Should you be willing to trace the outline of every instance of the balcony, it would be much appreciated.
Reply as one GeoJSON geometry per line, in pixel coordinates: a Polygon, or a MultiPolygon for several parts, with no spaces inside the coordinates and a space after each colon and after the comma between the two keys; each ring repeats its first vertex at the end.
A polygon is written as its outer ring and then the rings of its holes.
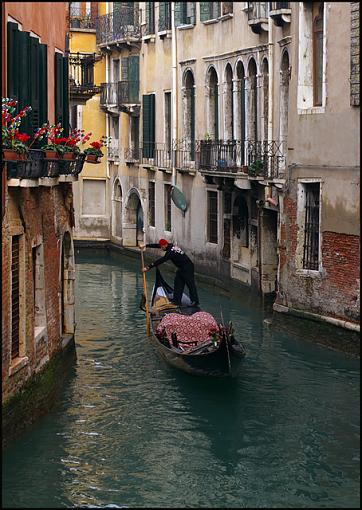
{"type": "Polygon", "coordinates": [[[132,146],[125,149],[124,150],[124,159],[127,165],[128,164],[137,164],[141,161],[142,157],[141,155],[143,150],[139,147],[132,146]]]}
{"type": "Polygon", "coordinates": [[[120,82],[106,83],[101,83],[101,94],[100,105],[104,110],[113,112],[116,110],[131,114],[132,113],[138,113],[140,108],[139,87],[139,81],[118,81],[120,82]]]}
{"type": "Polygon", "coordinates": [[[30,149],[28,160],[20,161],[3,160],[7,165],[7,177],[9,186],[32,187],[36,187],[40,185],[49,186],[55,185],[59,182],[72,182],[78,180],[78,176],[82,170],[86,156],[83,154],[79,154],[74,161],[58,160],[48,160],[44,158],[44,151],[37,149],[30,149]]]}
{"type": "Polygon", "coordinates": [[[283,25],[291,22],[291,10],[289,2],[271,2],[271,10],[269,11],[269,15],[273,20],[274,24],[277,26],[283,26],[283,25]]]}
{"type": "Polygon", "coordinates": [[[94,84],[94,67],[96,60],[96,54],[87,54],[77,52],[79,53],[69,53],[69,87],[70,99],[73,104],[83,104],[94,95],[100,93],[101,87],[94,84]]]}
{"type": "Polygon", "coordinates": [[[248,23],[254,33],[259,34],[263,31],[268,31],[269,2],[248,2],[248,10],[247,8],[248,16],[248,23]]]}
{"type": "Polygon", "coordinates": [[[203,173],[215,174],[217,175],[246,174],[251,178],[255,178],[272,179],[281,177],[285,167],[285,160],[283,143],[275,141],[244,141],[234,140],[226,141],[200,140],[198,143],[199,150],[197,156],[197,168],[203,173]]]}
{"type": "Polygon", "coordinates": [[[139,21],[139,9],[131,3],[130,6],[125,6],[121,4],[120,10],[113,13],[111,13],[98,17],[96,24],[96,42],[100,49],[105,49],[109,46],[116,45],[120,45],[124,44],[129,46],[133,43],[139,43],[141,40],[141,27],[139,21]]]}
{"type": "Polygon", "coordinates": [[[94,15],[90,12],[86,12],[85,5],[82,9],[82,6],[78,6],[74,3],[70,3],[70,8],[68,18],[69,26],[70,30],[83,30],[90,31],[88,30],[94,31],[96,27],[96,19],[94,15]]]}

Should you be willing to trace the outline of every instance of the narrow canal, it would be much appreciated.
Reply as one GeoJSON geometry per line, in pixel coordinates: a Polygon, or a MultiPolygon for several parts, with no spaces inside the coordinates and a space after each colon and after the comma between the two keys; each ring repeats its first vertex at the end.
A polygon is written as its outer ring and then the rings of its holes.
{"type": "MultiPolygon", "coordinates": [[[[119,255],[97,254],[89,255],[82,252],[77,259],[77,359],[69,374],[59,400],[51,412],[5,450],[3,465],[3,506],[10,508],[108,507],[117,508],[154,507],[159,508],[180,507],[185,508],[328,507],[359,508],[360,428],[359,361],[345,355],[314,344],[285,330],[276,330],[264,322],[265,315],[258,301],[247,292],[224,296],[217,289],[198,283],[202,306],[218,317],[222,308],[225,320],[231,320],[248,353],[240,378],[233,380],[205,380],[182,373],[168,367],[157,357],[145,334],[145,318],[138,308],[143,289],[139,260],[119,255]]],[[[153,273],[147,275],[150,284],[153,273]]]]}

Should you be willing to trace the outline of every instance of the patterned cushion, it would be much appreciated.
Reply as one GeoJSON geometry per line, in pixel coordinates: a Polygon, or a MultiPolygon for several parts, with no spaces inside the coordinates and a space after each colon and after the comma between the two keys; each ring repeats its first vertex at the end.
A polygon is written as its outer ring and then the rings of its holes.
{"type": "Polygon", "coordinates": [[[176,333],[177,340],[180,347],[187,348],[196,345],[205,341],[211,336],[212,332],[218,332],[218,325],[212,315],[206,312],[198,312],[190,316],[187,316],[176,313],[169,313],[160,322],[156,329],[156,334],[161,337],[166,334],[167,338],[172,346],[172,333],[176,333]]]}

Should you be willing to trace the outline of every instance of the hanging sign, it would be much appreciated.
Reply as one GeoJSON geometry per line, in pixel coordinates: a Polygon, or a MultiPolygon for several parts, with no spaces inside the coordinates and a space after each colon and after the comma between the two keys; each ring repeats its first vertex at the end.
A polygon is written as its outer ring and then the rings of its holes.
{"type": "Polygon", "coordinates": [[[187,205],[185,197],[183,193],[175,186],[172,189],[171,193],[171,197],[173,201],[177,208],[179,208],[184,213],[187,209],[187,205]]]}

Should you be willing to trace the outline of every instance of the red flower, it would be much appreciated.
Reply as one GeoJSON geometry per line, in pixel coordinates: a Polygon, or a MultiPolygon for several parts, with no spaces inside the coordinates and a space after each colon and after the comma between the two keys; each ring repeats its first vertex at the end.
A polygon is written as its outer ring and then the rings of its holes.
{"type": "Polygon", "coordinates": [[[90,145],[95,149],[100,150],[100,149],[102,146],[103,145],[99,142],[95,141],[96,142],[92,142],[90,145]]]}
{"type": "Polygon", "coordinates": [[[22,133],[16,133],[15,138],[21,142],[26,143],[30,138],[30,136],[26,134],[22,133]]]}

